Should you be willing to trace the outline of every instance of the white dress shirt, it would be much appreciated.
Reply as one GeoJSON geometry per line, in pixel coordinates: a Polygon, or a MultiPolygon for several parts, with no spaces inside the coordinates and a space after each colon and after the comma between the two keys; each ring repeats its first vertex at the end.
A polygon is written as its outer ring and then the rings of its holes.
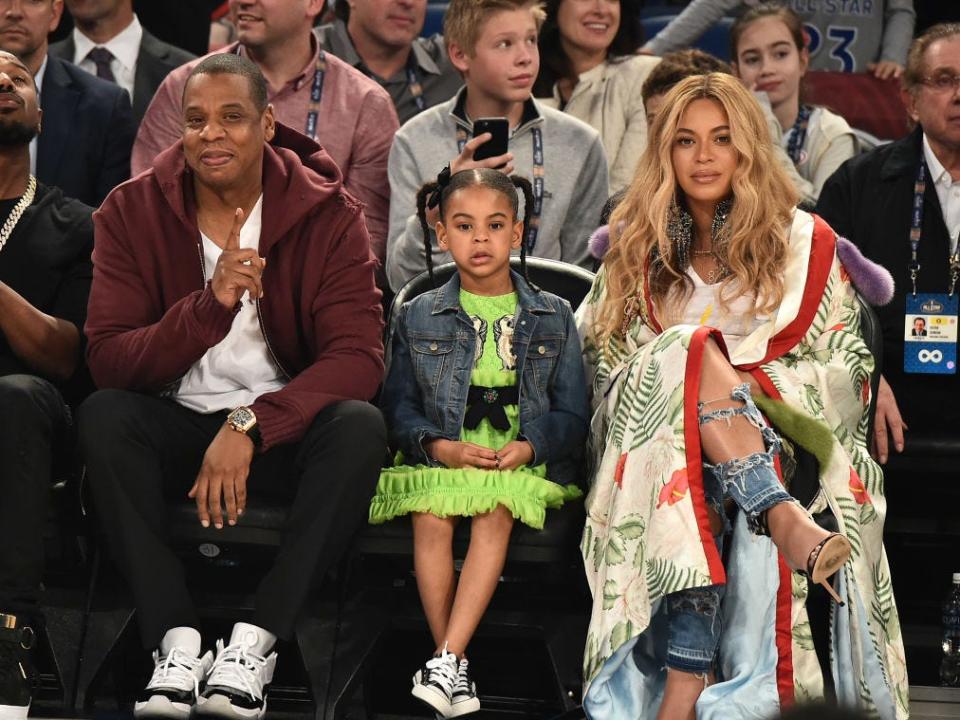
{"type": "Polygon", "coordinates": [[[136,66],[144,30],[135,14],[132,22],[123,30],[105,43],[97,45],[77,28],[73,28],[73,39],[75,47],[74,63],[91,74],[96,75],[96,64],[87,57],[90,51],[97,47],[103,47],[110,51],[114,57],[109,64],[118,85],[127,91],[133,99],[136,66]]]}
{"type": "MultiPolygon", "coordinates": [[[[261,395],[281,389],[285,383],[282,372],[273,359],[260,326],[257,304],[245,292],[241,300],[241,307],[227,335],[200,358],[183,377],[174,399],[182,405],[196,412],[209,413],[250,405],[261,395]]],[[[258,248],[262,224],[262,195],[240,230],[239,242],[240,248],[258,248]]],[[[211,278],[222,249],[206,236],[201,234],[206,278],[211,278]]]]}
{"type": "Polygon", "coordinates": [[[950,240],[950,246],[951,254],[957,251],[958,234],[960,236],[960,180],[954,181],[949,173],[936,156],[929,143],[925,133],[923,139],[923,150],[929,174],[929,179],[934,185],[940,204],[944,221],[950,240]]]}
{"type": "MultiPolygon", "coordinates": [[[[38,71],[34,77],[38,102],[40,105],[42,85],[47,64],[47,58],[45,55],[43,62],[38,71]]],[[[31,174],[36,175],[38,138],[34,136],[29,145],[31,174]]]]}

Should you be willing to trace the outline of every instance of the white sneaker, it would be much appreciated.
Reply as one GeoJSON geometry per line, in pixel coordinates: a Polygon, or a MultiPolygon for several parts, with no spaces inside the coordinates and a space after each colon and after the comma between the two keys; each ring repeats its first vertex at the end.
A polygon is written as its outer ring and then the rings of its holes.
{"type": "Polygon", "coordinates": [[[276,651],[265,657],[255,652],[260,640],[256,627],[239,622],[234,628],[229,645],[224,646],[222,639],[217,641],[217,654],[203,690],[197,700],[196,710],[199,715],[236,720],[262,719],[266,710],[266,695],[274,674],[277,658],[276,651]]]}
{"type": "Polygon", "coordinates": [[[144,691],[135,703],[134,716],[139,719],[146,718],[167,718],[173,720],[187,720],[198,697],[200,684],[213,664],[213,656],[209,651],[201,657],[196,657],[178,647],[174,647],[166,656],[160,657],[159,649],[153,652],[155,667],[151,678],[144,691]]]}
{"type": "Polygon", "coordinates": [[[458,678],[458,662],[456,656],[444,649],[440,655],[432,658],[427,661],[422,669],[417,671],[413,677],[412,695],[426,704],[444,717],[448,717],[451,710],[451,698],[453,690],[458,678]]]}
{"type": "Polygon", "coordinates": [[[477,696],[476,686],[470,675],[468,660],[464,658],[459,661],[457,680],[451,693],[450,710],[446,717],[453,718],[480,711],[480,702],[477,696]]]}

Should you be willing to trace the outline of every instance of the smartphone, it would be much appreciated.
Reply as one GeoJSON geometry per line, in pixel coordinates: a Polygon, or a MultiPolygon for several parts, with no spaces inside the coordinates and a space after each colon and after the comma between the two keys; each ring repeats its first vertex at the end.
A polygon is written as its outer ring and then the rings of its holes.
{"type": "Polygon", "coordinates": [[[480,118],[475,121],[473,127],[474,138],[487,132],[493,135],[491,139],[474,150],[473,160],[481,160],[502,155],[508,153],[509,121],[504,117],[494,117],[492,118],[480,118]]]}

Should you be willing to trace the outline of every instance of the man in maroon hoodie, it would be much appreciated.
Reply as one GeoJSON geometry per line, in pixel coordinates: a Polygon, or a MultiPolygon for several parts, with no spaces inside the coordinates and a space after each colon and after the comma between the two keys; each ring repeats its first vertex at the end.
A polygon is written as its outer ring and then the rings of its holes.
{"type": "Polygon", "coordinates": [[[133,590],[144,646],[155,649],[155,672],[135,708],[136,716],[188,717],[193,707],[206,716],[260,718],[276,660],[275,639],[289,637],[315,575],[334,562],[365,515],[385,450],[385,431],[379,412],[365,402],[374,395],[383,371],[381,302],[360,203],[343,190],[340,169],[313,141],[275,122],[260,72],[247,58],[217,53],[194,68],[183,94],[183,140],[155,158],[152,170],[116,188],[95,215],[94,277],[86,326],[89,368],[100,390],[80,408],[80,437],[94,499],[112,549],[133,590]],[[180,563],[165,539],[165,507],[168,497],[194,497],[201,525],[219,528],[241,522],[249,490],[286,494],[292,501],[284,542],[273,566],[259,586],[253,623],[236,623],[229,642],[202,656],[198,623],[180,563]]]}

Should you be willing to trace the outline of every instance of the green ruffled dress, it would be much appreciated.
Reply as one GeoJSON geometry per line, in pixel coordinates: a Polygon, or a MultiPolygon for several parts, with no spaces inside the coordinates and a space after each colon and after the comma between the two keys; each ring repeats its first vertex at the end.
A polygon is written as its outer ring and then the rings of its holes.
{"type": "MultiPolygon", "coordinates": [[[[581,490],[574,485],[561,486],[546,479],[546,465],[501,471],[470,468],[454,469],[422,465],[412,466],[399,464],[381,471],[376,493],[371,502],[368,522],[378,524],[411,512],[429,512],[439,517],[468,516],[490,512],[498,505],[506,507],[516,519],[536,529],[543,529],[546,508],[558,508],[566,501],[581,496],[581,490]]],[[[512,351],[513,321],[517,306],[517,293],[491,297],[479,296],[460,290],[460,304],[473,322],[478,338],[477,347],[481,348],[471,375],[471,384],[486,387],[511,387],[517,385],[516,358],[512,351]]],[[[498,450],[519,436],[519,406],[509,405],[504,408],[510,427],[505,431],[497,430],[485,417],[474,430],[462,428],[460,440],[498,450]]]]}

